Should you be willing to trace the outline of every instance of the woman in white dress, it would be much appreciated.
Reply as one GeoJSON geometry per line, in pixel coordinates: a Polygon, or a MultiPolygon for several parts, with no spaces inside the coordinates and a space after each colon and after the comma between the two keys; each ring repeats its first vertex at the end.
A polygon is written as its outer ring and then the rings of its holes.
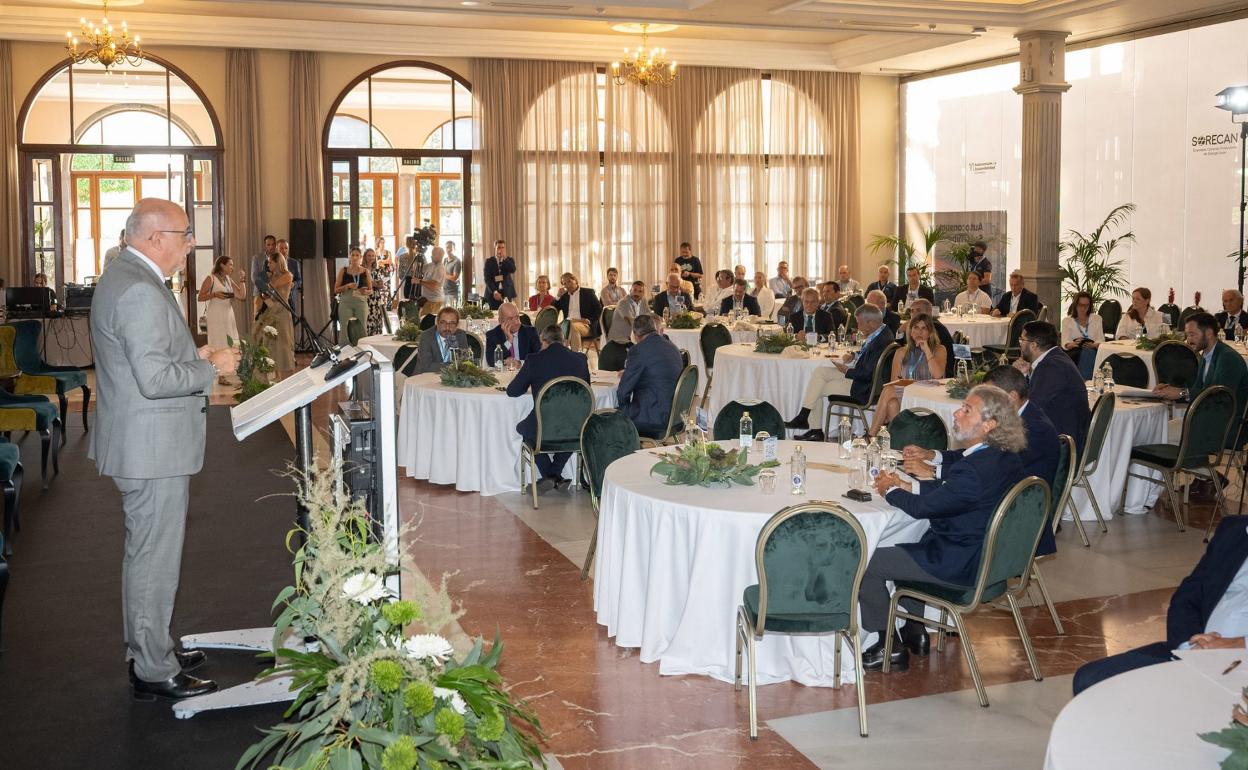
{"type": "Polygon", "coordinates": [[[1155,337],[1160,334],[1162,325],[1166,320],[1159,311],[1151,306],[1151,291],[1145,287],[1138,287],[1132,293],[1131,303],[1116,332],[1117,339],[1134,339],[1142,331],[1149,337],[1155,337]]]}
{"type": "Polygon", "coordinates": [[[210,347],[221,348],[228,346],[227,338],[237,341],[239,337],[233,303],[246,298],[246,285],[242,275],[233,276],[233,257],[223,255],[216,259],[212,272],[205,279],[198,293],[198,301],[207,303],[205,314],[207,323],[207,343],[210,347]]]}

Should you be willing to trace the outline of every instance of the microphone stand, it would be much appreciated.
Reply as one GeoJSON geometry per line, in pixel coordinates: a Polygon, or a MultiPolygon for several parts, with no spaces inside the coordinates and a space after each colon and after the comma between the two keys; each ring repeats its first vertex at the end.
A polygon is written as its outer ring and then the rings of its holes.
{"type": "MultiPolygon", "coordinates": [[[[339,347],[331,346],[321,335],[314,331],[304,316],[300,315],[296,318],[301,334],[306,336],[311,345],[317,351],[310,366],[314,369],[330,361],[337,363],[339,347]]],[[[259,293],[266,301],[271,300],[276,302],[281,307],[295,316],[292,306],[275,292],[270,289],[259,293]]]]}

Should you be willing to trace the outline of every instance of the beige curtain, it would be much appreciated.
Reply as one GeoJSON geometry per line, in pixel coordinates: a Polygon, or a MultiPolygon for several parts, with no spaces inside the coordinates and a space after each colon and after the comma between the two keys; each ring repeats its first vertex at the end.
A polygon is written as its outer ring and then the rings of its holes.
{"type": "Polygon", "coordinates": [[[0,39],[0,246],[4,255],[0,268],[9,285],[21,285],[23,281],[23,257],[25,251],[19,237],[19,224],[21,216],[21,207],[18,189],[17,145],[18,139],[12,76],[12,45],[10,41],[0,39]]]}
{"type": "MultiPolygon", "coordinates": [[[[258,127],[261,115],[256,51],[249,49],[230,49],[227,53],[224,165],[224,202],[226,242],[226,254],[234,256],[236,267],[250,271],[250,256],[261,252],[262,241],[260,152],[258,127]]],[[[245,311],[240,313],[240,331],[250,330],[253,315],[250,300],[245,311]]]]}
{"type": "Polygon", "coordinates": [[[773,73],[770,92],[770,111],[768,191],[768,250],[789,260],[791,275],[832,277],[838,260],[845,261],[858,250],[860,213],[858,151],[859,75],[827,72],[788,71],[773,73]]]}
{"type": "MultiPolygon", "coordinates": [[[[290,53],[289,74],[289,106],[290,141],[289,152],[291,217],[321,220],[326,216],[324,197],[321,134],[323,119],[320,102],[319,55],[313,52],[296,52],[290,53]]],[[[330,304],[330,289],[325,259],[303,261],[304,313],[314,330],[318,330],[329,320],[330,304]]]]}

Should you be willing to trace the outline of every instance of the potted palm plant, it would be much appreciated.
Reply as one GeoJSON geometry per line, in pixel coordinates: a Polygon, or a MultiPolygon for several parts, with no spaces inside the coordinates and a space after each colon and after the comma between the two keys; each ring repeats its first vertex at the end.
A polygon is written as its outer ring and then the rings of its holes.
{"type": "Polygon", "coordinates": [[[1104,299],[1127,295],[1127,279],[1123,260],[1113,259],[1113,253],[1118,246],[1136,240],[1132,231],[1113,234],[1124,227],[1127,220],[1137,207],[1128,203],[1115,207],[1095,229],[1085,234],[1072,229],[1067,232],[1067,238],[1059,244],[1059,257],[1063,258],[1059,268],[1064,296],[1068,298],[1081,291],[1091,294],[1093,307],[1098,307],[1104,299]]]}

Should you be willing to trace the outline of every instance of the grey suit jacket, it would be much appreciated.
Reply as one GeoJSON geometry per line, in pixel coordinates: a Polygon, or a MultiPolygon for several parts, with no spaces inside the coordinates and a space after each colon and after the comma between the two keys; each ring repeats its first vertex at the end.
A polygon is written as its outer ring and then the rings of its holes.
{"type": "Polygon", "coordinates": [[[650,304],[643,299],[636,313],[632,305],[631,296],[617,304],[613,314],[608,339],[625,345],[631,344],[631,336],[632,322],[637,315],[647,315],[651,314],[650,304]]]}
{"type": "Polygon", "coordinates": [[[199,358],[196,345],[180,307],[166,286],[138,255],[126,248],[101,277],[95,289],[90,320],[97,386],[96,426],[91,432],[89,453],[101,474],[114,477],[144,479],[192,475],[200,471],[204,456],[207,398],[216,375],[212,364],[199,358]]]}
{"type": "MultiPolygon", "coordinates": [[[[440,348],[437,339],[437,328],[433,327],[422,332],[418,348],[415,374],[421,374],[440,371],[447,364],[442,360],[440,348]]],[[[455,335],[458,345],[461,349],[468,350],[467,334],[461,330],[456,330],[455,335]]]]}

